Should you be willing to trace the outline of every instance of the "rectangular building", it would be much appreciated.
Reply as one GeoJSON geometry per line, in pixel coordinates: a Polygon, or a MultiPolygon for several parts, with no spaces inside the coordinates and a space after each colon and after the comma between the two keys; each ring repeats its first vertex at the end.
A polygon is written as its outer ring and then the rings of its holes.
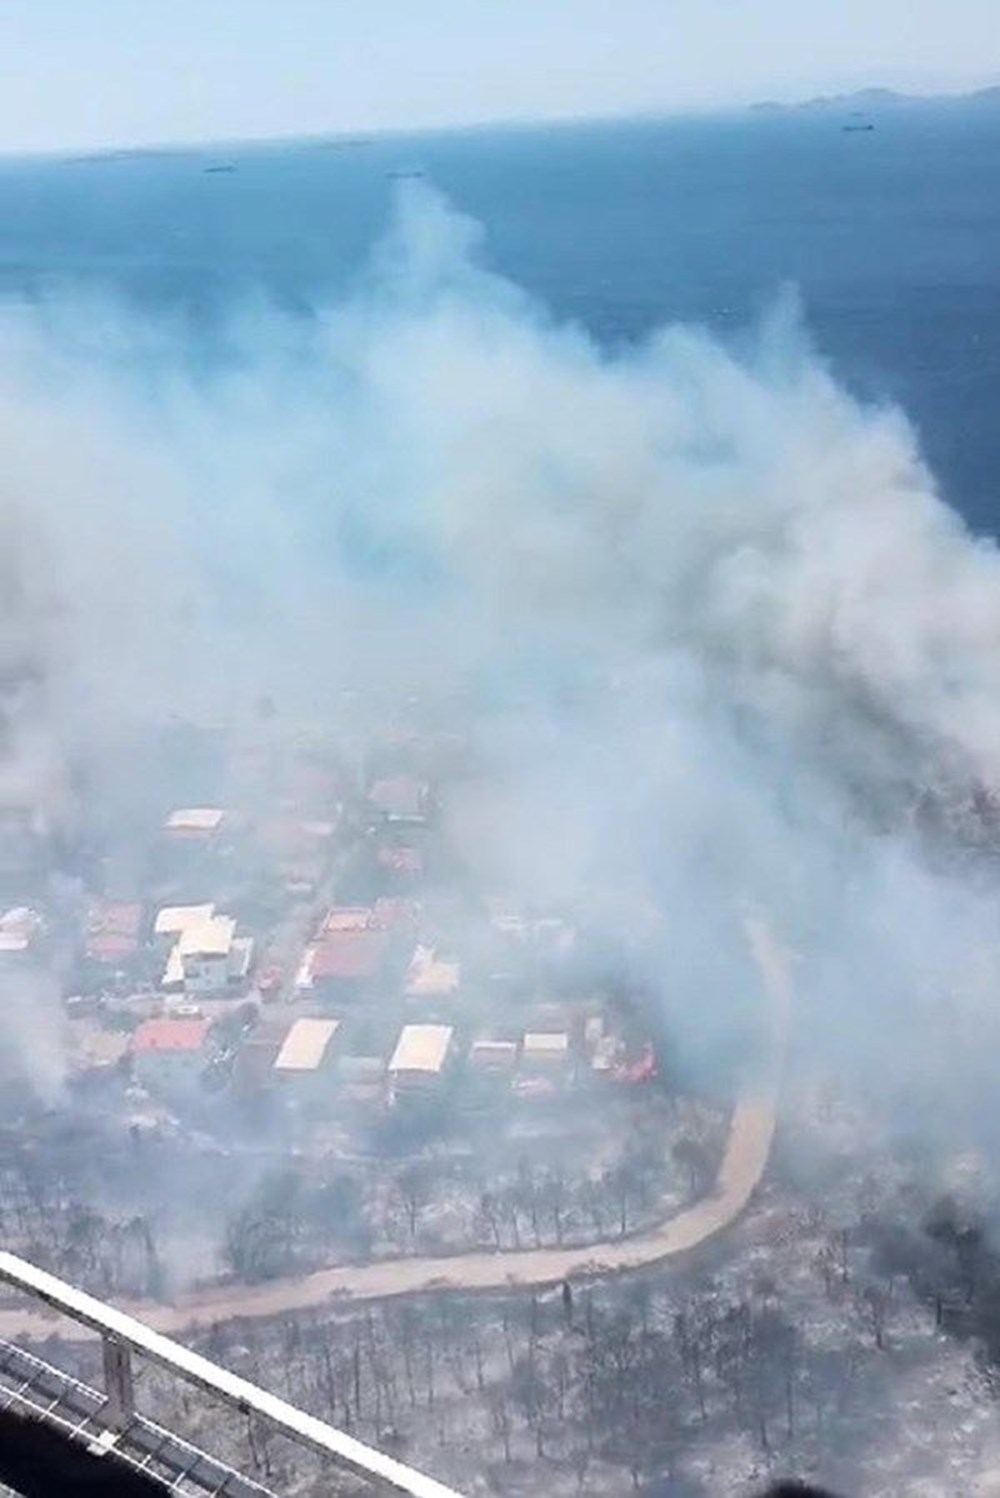
{"type": "Polygon", "coordinates": [[[178,946],[183,967],[185,993],[206,995],[225,992],[229,988],[231,959],[236,926],[236,921],[230,917],[214,915],[205,920],[186,928],[179,939],[178,946]]]}
{"type": "Polygon", "coordinates": [[[405,979],[403,991],[404,998],[410,1001],[454,999],[458,993],[461,980],[461,964],[456,960],[441,959],[433,947],[418,945],[411,960],[405,979]]]}
{"type": "Polygon", "coordinates": [[[171,948],[187,927],[197,925],[213,916],[215,908],[213,902],[189,905],[163,907],[157,914],[154,925],[154,934],[164,947],[171,948]]]}
{"type": "Polygon", "coordinates": [[[555,1072],[565,1067],[569,1059],[569,1038],[567,1032],[528,1032],[524,1035],[522,1047],[522,1062],[526,1069],[541,1072],[555,1072]]]}
{"type": "Polygon", "coordinates": [[[274,1062],[274,1071],[276,1078],[288,1078],[315,1074],[328,1063],[332,1049],[332,1043],[339,1027],[339,1020],[309,1017],[296,1020],[289,1030],[274,1062]]]}
{"type": "Polygon", "coordinates": [[[357,1001],[368,994],[383,974],[389,950],[388,932],[375,928],[335,930],[326,934],[313,949],[299,980],[306,979],[303,985],[327,1002],[336,1003],[357,1001]]]}
{"type": "Polygon", "coordinates": [[[430,1089],[439,1083],[451,1057],[454,1031],[452,1026],[435,1024],[410,1024],[402,1029],[388,1067],[390,1085],[393,1096],[430,1089]]]}
{"type": "Polygon", "coordinates": [[[485,1040],[475,1041],[469,1052],[469,1063],[477,1070],[483,1072],[506,1073],[512,1072],[518,1061],[518,1046],[515,1041],[485,1040]]]}
{"type": "Polygon", "coordinates": [[[372,923],[372,907],[367,906],[332,906],[325,916],[321,930],[321,935],[366,930],[372,923]]]}
{"type": "Polygon", "coordinates": [[[420,913],[420,906],[416,901],[400,896],[384,896],[376,899],[372,912],[372,925],[380,929],[397,932],[410,930],[417,925],[420,913]]]}
{"type": "Polygon", "coordinates": [[[131,1049],[134,1069],[139,1080],[154,1089],[161,1088],[169,1090],[194,1085],[203,1069],[207,1058],[207,1045],[211,1024],[204,1018],[165,1018],[146,1021],[133,1033],[131,1049]]]}
{"type": "Polygon", "coordinates": [[[430,799],[429,788],[425,782],[406,776],[380,778],[372,786],[369,792],[369,801],[377,817],[389,824],[420,825],[426,821],[430,799]]]}
{"type": "Polygon", "coordinates": [[[376,864],[386,886],[391,889],[404,890],[411,888],[422,878],[424,871],[424,862],[421,850],[412,846],[388,845],[380,848],[376,855],[376,864]]]}
{"type": "Polygon", "coordinates": [[[21,906],[0,913],[0,957],[7,959],[26,959],[31,955],[35,955],[41,946],[45,929],[41,915],[33,909],[21,906]]]}
{"type": "Polygon", "coordinates": [[[103,901],[92,906],[87,916],[85,954],[89,961],[107,966],[127,964],[137,956],[142,918],[142,904],[103,901]]]}
{"type": "Polygon", "coordinates": [[[167,991],[181,990],[194,996],[221,996],[239,987],[248,975],[252,959],[252,938],[236,936],[236,922],[234,918],[215,913],[214,904],[197,906],[173,907],[161,911],[156,922],[157,936],[170,942],[166,964],[161,983],[167,991]]]}
{"type": "Polygon", "coordinates": [[[220,831],[224,820],[224,812],[217,808],[194,807],[176,809],[167,818],[164,824],[164,831],[172,838],[210,839],[220,831]]]}

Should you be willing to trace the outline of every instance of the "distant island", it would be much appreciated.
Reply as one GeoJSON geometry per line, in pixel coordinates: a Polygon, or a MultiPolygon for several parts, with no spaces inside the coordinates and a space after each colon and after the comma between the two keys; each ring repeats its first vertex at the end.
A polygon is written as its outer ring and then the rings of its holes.
{"type": "Polygon", "coordinates": [[[898,92],[886,87],[872,87],[849,93],[819,96],[803,101],[788,103],[766,101],[754,104],[750,110],[755,113],[834,112],[848,112],[854,114],[867,114],[878,111],[931,104],[948,104],[1000,108],[1000,85],[994,85],[970,92],[958,94],[915,95],[898,92]]]}

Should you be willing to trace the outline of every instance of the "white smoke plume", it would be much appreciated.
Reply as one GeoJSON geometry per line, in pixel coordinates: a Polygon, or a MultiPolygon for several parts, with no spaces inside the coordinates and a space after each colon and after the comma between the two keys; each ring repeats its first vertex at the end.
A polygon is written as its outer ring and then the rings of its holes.
{"type": "MultiPolygon", "coordinates": [[[[929,806],[974,825],[1000,787],[1000,565],[994,544],[973,538],[939,496],[904,414],[857,403],[825,370],[790,303],[735,346],[690,327],[663,328],[637,347],[609,354],[488,270],[478,229],[422,187],[401,197],[396,223],[363,282],[339,303],[301,321],[259,305],[233,316],[223,354],[201,368],[177,331],[111,307],[8,308],[0,327],[0,438],[5,466],[0,521],[6,538],[29,516],[34,538],[26,559],[28,636],[45,662],[46,731],[65,752],[95,754],[137,712],[235,714],[265,690],[286,710],[335,714],[341,688],[361,684],[473,703],[502,791],[469,789],[455,827],[481,872],[541,898],[585,902],[612,923],[658,913],[642,961],[695,1057],[724,1049],[749,981],[735,914],[747,900],[761,904],[805,961],[809,1033],[834,1064],[879,1075],[890,1051],[942,1084],[956,1077],[956,1032],[930,1053],[941,998],[961,993],[965,1014],[988,1026],[999,971],[994,885],[979,856],[933,852],[916,824],[929,806]]],[[[18,749],[2,774],[27,773],[46,758],[18,749]]]]}

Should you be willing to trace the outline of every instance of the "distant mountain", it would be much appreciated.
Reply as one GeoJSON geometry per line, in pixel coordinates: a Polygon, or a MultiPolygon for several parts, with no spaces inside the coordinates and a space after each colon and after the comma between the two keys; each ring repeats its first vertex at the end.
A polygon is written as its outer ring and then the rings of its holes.
{"type": "Polygon", "coordinates": [[[867,114],[885,110],[931,103],[971,105],[1000,108],[1000,85],[995,85],[964,94],[915,95],[901,93],[885,87],[871,87],[851,93],[822,96],[789,104],[767,101],[752,105],[752,112],[765,114],[795,112],[832,112],[858,114],[867,114]]]}

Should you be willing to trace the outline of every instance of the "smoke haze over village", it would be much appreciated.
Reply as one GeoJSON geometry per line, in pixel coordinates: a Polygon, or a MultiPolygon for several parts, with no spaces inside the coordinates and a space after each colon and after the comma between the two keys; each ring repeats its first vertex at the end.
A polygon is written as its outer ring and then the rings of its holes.
{"type": "Polygon", "coordinates": [[[401,194],[397,220],[354,295],[301,321],[260,305],[234,316],[219,366],[199,371],[169,326],[144,327],[123,307],[6,308],[0,342],[5,453],[5,785],[64,818],[70,763],[100,763],[102,751],[151,719],[247,717],[263,693],[291,715],[349,712],[347,692],[416,693],[480,714],[505,789],[502,816],[465,793],[461,820],[490,873],[551,901],[614,890],[676,913],[658,951],[664,991],[696,982],[701,1022],[731,986],[731,912],[746,900],[779,912],[791,943],[803,942],[838,1015],[861,984],[863,1013],[897,1026],[898,964],[929,988],[960,972],[971,945],[994,972],[989,883],[977,865],[940,868],[913,829],[913,811],[929,798],[989,796],[998,781],[1000,567],[993,544],[972,539],[940,498],[901,413],[857,405],[826,373],[791,302],[779,306],[761,329],[728,348],[695,328],[665,328],[637,347],[610,355],[482,267],[478,228],[423,187],[401,194]]]}

